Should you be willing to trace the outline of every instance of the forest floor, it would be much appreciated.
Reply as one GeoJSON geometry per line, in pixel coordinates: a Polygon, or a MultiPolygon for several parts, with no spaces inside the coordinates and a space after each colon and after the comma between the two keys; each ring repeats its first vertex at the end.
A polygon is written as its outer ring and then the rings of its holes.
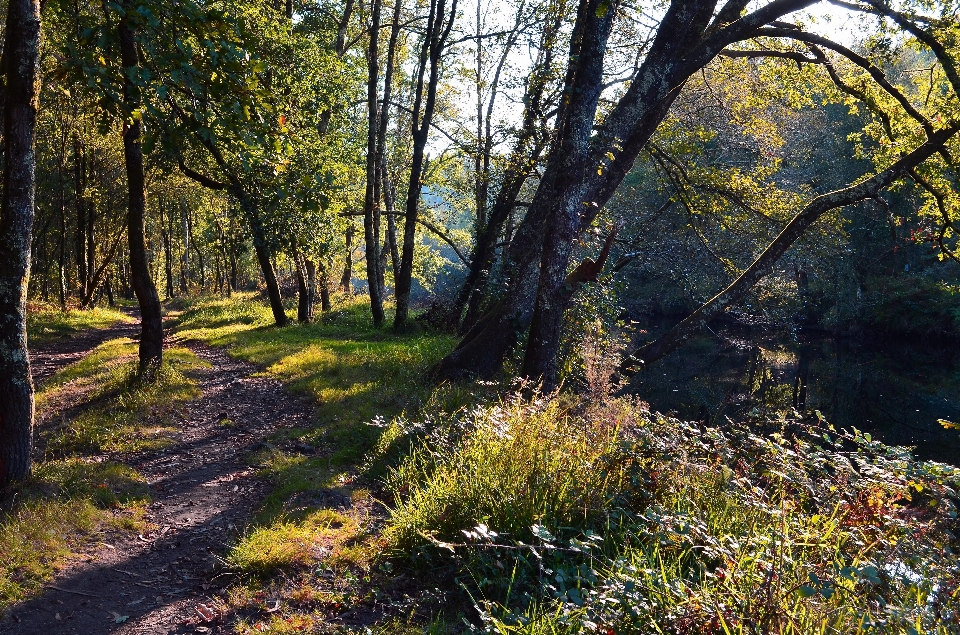
{"type": "MultiPolygon", "coordinates": [[[[230,358],[222,351],[193,341],[187,346],[203,363],[190,371],[202,394],[173,413],[171,423],[176,431],[164,448],[130,453],[107,452],[102,458],[127,464],[146,479],[150,490],[142,533],[108,529],[69,562],[40,595],[11,609],[0,623],[0,631],[12,635],[101,634],[221,632],[219,593],[227,583],[218,564],[226,549],[247,526],[269,487],[245,459],[278,429],[301,425],[313,416],[313,406],[301,398],[285,392],[279,381],[260,375],[257,366],[230,358]]],[[[58,371],[90,354],[99,345],[117,338],[136,337],[139,323],[128,323],[49,342],[34,354],[32,361],[38,385],[58,371]]],[[[50,417],[39,426],[52,424],[50,417]]]]}

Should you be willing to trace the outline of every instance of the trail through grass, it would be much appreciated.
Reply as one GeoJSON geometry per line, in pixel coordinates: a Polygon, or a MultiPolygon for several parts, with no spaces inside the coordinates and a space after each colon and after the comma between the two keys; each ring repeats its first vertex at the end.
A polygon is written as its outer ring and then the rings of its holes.
{"type": "Polygon", "coordinates": [[[54,340],[90,329],[103,329],[118,323],[131,323],[135,319],[116,308],[94,308],[85,310],[73,309],[62,310],[52,305],[32,303],[28,308],[27,321],[28,339],[32,347],[49,343],[54,340]]]}
{"type": "Polygon", "coordinates": [[[45,453],[44,459],[35,464],[32,478],[8,494],[9,510],[0,517],[0,612],[38,592],[42,587],[70,558],[109,529],[143,531],[143,513],[150,496],[143,478],[133,469],[114,460],[105,460],[104,452],[119,455],[169,443],[168,414],[198,396],[197,385],[188,374],[201,363],[188,349],[176,348],[166,351],[166,361],[155,382],[146,385],[135,378],[137,344],[125,337],[102,343],[83,359],[62,369],[41,385],[37,393],[38,445],[45,453]]]}

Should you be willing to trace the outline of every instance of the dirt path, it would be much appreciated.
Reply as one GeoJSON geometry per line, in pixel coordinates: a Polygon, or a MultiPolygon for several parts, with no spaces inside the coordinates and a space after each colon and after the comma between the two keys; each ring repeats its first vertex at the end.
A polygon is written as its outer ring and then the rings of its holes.
{"type": "MultiPolygon", "coordinates": [[[[107,535],[102,543],[61,573],[42,596],[14,608],[0,623],[0,632],[11,635],[217,633],[228,631],[217,619],[208,622],[199,616],[208,606],[217,611],[213,598],[227,582],[216,577],[214,569],[219,556],[250,520],[267,488],[243,459],[271,433],[282,427],[302,425],[312,416],[312,405],[287,393],[276,379],[251,376],[259,370],[250,364],[231,359],[222,351],[191,342],[188,346],[212,367],[196,372],[203,396],[183,409],[177,443],[165,450],[127,457],[123,460],[148,478],[154,502],[149,506],[148,520],[158,528],[143,536],[107,535]],[[234,422],[230,427],[220,424],[226,418],[234,422]]],[[[61,361],[68,353],[50,351],[61,361]]],[[[44,361],[42,351],[38,356],[38,369],[44,361]]]]}
{"type": "Polygon", "coordinates": [[[35,386],[64,367],[81,359],[103,342],[120,337],[139,338],[139,312],[130,311],[129,314],[138,321],[129,323],[120,323],[105,329],[91,329],[45,342],[30,351],[30,359],[32,375],[35,386]]]}

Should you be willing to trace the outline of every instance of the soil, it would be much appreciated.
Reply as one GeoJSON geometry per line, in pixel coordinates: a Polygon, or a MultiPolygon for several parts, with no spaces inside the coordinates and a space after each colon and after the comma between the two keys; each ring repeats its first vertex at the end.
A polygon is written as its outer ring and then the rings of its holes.
{"type": "MultiPolygon", "coordinates": [[[[133,536],[128,532],[106,532],[100,541],[67,565],[39,597],[12,608],[0,621],[0,632],[10,635],[220,633],[229,631],[221,617],[219,596],[229,581],[220,565],[228,547],[249,523],[269,486],[256,476],[246,458],[280,428],[305,425],[314,416],[312,404],[289,393],[274,379],[255,375],[261,370],[250,364],[232,359],[222,351],[192,342],[174,342],[168,334],[168,343],[187,347],[212,366],[195,372],[203,395],[174,415],[173,424],[180,427],[174,444],[162,450],[110,458],[132,466],[148,480],[152,501],[147,510],[151,531],[133,536]]],[[[103,341],[120,336],[138,337],[139,324],[124,324],[105,330],[88,332],[44,346],[31,357],[38,381],[79,358],[103,341]]]]}

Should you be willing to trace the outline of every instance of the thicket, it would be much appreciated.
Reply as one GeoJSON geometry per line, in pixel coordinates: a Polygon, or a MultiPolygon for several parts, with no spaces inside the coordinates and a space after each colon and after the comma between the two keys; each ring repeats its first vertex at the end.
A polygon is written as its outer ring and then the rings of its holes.
{"type": "MultiPolygon", "coordinates": [[[[397,500],[384,535],[396,559],[424,571],[442,571],[476,610],[469,629],[500,633],[631,632],[658,633],[953,633],[960,622],[960,569],[957,510],[960,469],[914,459],[906,449],[885,446],[857,431],[838,431],[816,418],[788,417],[768,423],[775,431],[766,435],[739,425],[712,429],[650,413],[641,402],[613,398],[586,401],[559,394],[523,396],[518,393],[498,404],[432,418],[429,433],[411,443],[411,452],[388,479],[397,500]]],[[[394,437],[417,428],[400,418],[393,422],[394,437]]]]}

